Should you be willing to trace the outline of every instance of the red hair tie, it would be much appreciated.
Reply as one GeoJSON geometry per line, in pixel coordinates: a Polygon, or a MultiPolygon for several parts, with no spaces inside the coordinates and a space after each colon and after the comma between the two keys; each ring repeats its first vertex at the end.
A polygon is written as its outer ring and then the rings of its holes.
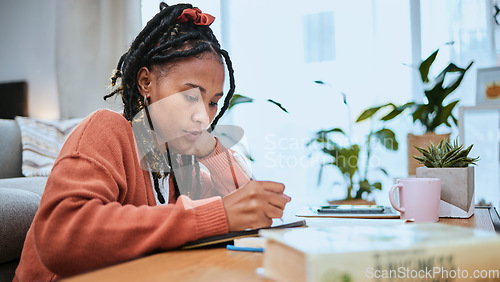
{"type": "Polygon", "coordinates": [[[199,25],[205,25],[207,26],[211,24],[215,19],[215,17],[209,14],[203,13],[202,13],[200,9],[196,8],[188,8],[183,10],[182,14],[178,17],[177,16],[177,20],[179,23],[183,23],[192,20],[194,24],[199,25]]]}

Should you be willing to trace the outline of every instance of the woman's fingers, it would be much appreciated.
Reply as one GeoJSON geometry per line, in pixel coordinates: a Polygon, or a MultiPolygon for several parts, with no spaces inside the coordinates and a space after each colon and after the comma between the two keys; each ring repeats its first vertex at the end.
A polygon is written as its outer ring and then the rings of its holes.
{"type": "Polygon", "coordinates": [[[224,197],[223,202],[227,214],[229,227],[230,231],[243,230],[247,228],[267,227],[272,224],[272,218],[277,218],[282,217],[284,208],[291,198],[284,194],[284,185],[280,183],[265,181],[251,181],[246,185],[224,197]]]}
{"type": "Polygon", "coordinates": [[[265,212],[266,217],[271,218],[269,219],[276,218],[281,218],[283,215],[283,208],[278,207],[273,205],[270,205],[266,207],[265,212]]]}
{"type": "Polygon", "coordinates": [[[267,200],[270,205],[283,209],[285,208],[285,206],[291,199],[290,197],[284,194],[281,194],[267,191],[266,196],[267,194],[267,200]]]}
{"type": "Polygon", "coordinates": [[[259,181],[263,186],[265,190],[272,192],[278,193],[282,194],[283,193],[285,189],[285,185],[281,183],[268,181],[259,181]]]}

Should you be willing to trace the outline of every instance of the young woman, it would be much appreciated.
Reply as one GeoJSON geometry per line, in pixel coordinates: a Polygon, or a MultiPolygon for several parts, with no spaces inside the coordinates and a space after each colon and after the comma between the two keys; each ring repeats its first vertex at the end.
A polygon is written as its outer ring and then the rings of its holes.
{"type": "Polygon", "coordinates": [[[252,228],[269,226],[274,218],[281,218],[285,204],[291,200],[284,193],[284,185],[280,183],[248,180],[234,160],[231,152],[209,133],[227,108],[234,90],[233,70],[227,52],[221,49],[209,26],[214,18],[187,4],[168,6],[162,2],[159,12],[140,33],[120,60],[111,84],[116,88],[106,98],[120,93],[124,104],[123,114],[102,109],[90,115],[76,128],[63,147],[50,175],[37,213],[26,239],[20,263],[14,281],[34,281],[53,280],[133,259],[155,251],[171,249],[203,237],[252,228]],[[223,98],[224,62],[228,69],[230,85],[229,93],[223,98]],[[224,102],[218,113],[218,104],[224,102]]]}

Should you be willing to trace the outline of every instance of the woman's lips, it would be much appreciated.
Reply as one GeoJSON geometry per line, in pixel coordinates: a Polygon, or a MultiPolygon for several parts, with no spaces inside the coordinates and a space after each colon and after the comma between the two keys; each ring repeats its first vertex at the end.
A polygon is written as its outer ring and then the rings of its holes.
{"type": "Polygon", "coordinates": [[[198,131],[194,130],[196,131],[183,131],[187,134],[185,134],[186,138],[188,138],[190,140],[194,141],[199,138],[199,137],[202,133],[202,131],[198,131]]]}

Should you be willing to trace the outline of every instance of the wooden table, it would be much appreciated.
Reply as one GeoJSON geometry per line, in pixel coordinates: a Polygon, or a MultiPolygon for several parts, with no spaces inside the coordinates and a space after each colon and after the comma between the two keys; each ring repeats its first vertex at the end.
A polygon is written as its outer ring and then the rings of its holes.
{"type": "MultiPolygon", "coordinates": [[[[205,249],[174,251],[169,251],[153,255],[70,278],[66,281],[79,282],[77,281],[268,281],[256,275],[256,269],[262,266],[262,253],[228,251],[224,248],[205,249]]],[[[475,211],[475,215],[468,219],[459,219],[441,218],[439,222],[454,225],[485,230],[495,232],[494,225],[500,224],[498,215],[493,208],[479,207],[475,211]]]]}
{"type": "Polygon", "coordinates": [[[494,208],[488,207],[475,207],[475,214],[471,217],[467,219],[447,218],[440,218],[438,222],[442,223],[460,226],[467,227],[471,227],[488,231],[495,231],[495,225],[500,225],[498,214],[494,208]]]}

